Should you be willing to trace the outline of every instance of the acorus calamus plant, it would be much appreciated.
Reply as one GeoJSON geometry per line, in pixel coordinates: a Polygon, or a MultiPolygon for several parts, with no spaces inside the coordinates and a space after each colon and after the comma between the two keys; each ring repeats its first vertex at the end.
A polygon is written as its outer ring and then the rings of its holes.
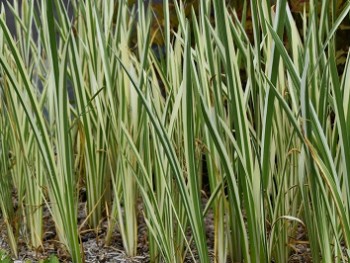
{"type": "Polygon", "coordinates": [[[309,257],[314,262],[346,262],[349,257],[350,234],[349,219],[350,176],[349,107],[350,90],[349,43],[342,37],[349,26],[350,2],[333,0],[280,1],[152,1],[103,0],[79,1],[48,0],[44,1],[15,1],[0,16],[0,209],[12,255],[17,259],[22,239],[30,249],[45,248],[46,213],[53,222],[58,242],[65,246],[73,262],[84,262],[84,244],[81,238],[88,227],[97,233],[102,228],[104,244],[114,247],[114,233],[119,232],[125,254],[130,257],[138,256],[140,239],[146,239],[147,251],[151,262],[183,262],[187,259],[198,262],[289,262],[297,256],[307,262],[306,255],[298,255],[298,245],[310,249],[309,257]],[[10,16],[14,17],[16,30],[10,30],[5,20],[10,16]],[[79,208],[83,203],[85,219],[78,221],[79,208]],[[80,196],[86,191],[86,200],[80,196]]]}

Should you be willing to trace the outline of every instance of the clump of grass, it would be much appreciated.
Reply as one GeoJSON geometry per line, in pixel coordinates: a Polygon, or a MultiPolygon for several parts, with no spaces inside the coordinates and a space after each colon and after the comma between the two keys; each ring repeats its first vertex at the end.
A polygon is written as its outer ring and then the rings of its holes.
{"type": "Polygon", "coordinates": [[[210,262],[211,251],[217,262],[226,262],[229,258],[238,262],[287,262],[294,247],[293,239],[301,226],[307,234],[313,262],[342,262],[349,257],[342,252],[348,249],[350,241],[349,214],[349,178],[350,173],[348,107],[350,81],[349,51],[341,71],[337,64],[337,35],[343,22],[348,21],[350,2],[310,0],[309,4],[297,10],[285,0],[278,1],[272,8],[268,1],[246,1],[239,7],[232,1],[202,1],[191,10],[183,1],[163,1],[162,19],[154,19],[155,11],[140,0],[134,8],[126,1],[72,1],[73,19],[61,0],[15,3],[11,9],[16,19],[17,34],[15,39],[7,28],[4,12],[0,18],[0,109],[2,113],[0,117],[0,208],[6,224],[12,252],[17,257],[18,228],[24,229],[28,236],[28,246],[35,248],[43,246],[43,207],[49,208],[60,240],[68,249],[74,262],[82,262],[83,258],[79,235],[84,225],[78,226],[77,213],[80,188],[87,188],[87,217],[84,223],[97,230],[103,220],[109,221],[105,242],[110,244],[114,229],[120,231],[125,252],[130,256],[137,256],[138,232],[138,218],[141,214],[147,226],[151,262],[183,262],[188,255],[202,262],[210,262]],[[210,208],[213,213],[214,237],[212,246],[208,246],[205,228],[205,218],[210,208]],[[164,40],[163,53],[158,53],[151,47],[159,37],[164,40]],[[16,192],[18,204],[14,208],[12,192],[16,192]],[[15,216],[26,223],[15,225],[15,216]],[[32,38],[32,30],[38,31],[37,38],[32,38]],[[203,191],[209,199],[203,204],[203,191]],[[175,15],[177,24],[173,25],[175,15]]]}

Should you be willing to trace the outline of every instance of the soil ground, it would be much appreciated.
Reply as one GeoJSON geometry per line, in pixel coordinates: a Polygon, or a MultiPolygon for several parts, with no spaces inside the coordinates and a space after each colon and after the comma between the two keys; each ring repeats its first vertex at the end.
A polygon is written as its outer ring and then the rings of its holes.
{"type": "MultiPolygon", "coordinates": [[[[150,262],[148,250],[146,225],[141,215],[138,219],[138,256],[132,258],[127,256],[123,248],[122,239],[119,232],[116,228],[109,246],[105,245],[104,240],[107,229],[107,220],[103,221],[100,228],[97,232],[90,230],[85,227],[81,232],[81,240],[85,255],[85,262],[89,263],[108,262],[134,262],[145,263],[150,262]]],[[[17,263],[24,263],[27,259],[30,262],[37,262],[47,258],[51,255],[57,256],[61,262],[71,262],[69,255],[63,245],[58,242],[55,229],[54,224],[49,213],[45,210],[44,223],[45,232],[44,237],[44,245],[43,249],[37,251],[33,251],[28,248],[24,239],[19,238],[19,257],[13,260],[17,263]]],[[[312,262],[305,229],[300,225],[297,229],[294,237],[291,237],[288,245],[291,249],[291,253],[288,262],[312,262]]],[[[214,238],[214,233],[213,214],[209,212],[205,220],[206,227],[207,241],[211,256],[211,261],[215,262],[213,250],[214,246],[213,242],[214,238]]],[[[7,241],[6,229],[4,226],[4,222],[0,218],[0,250],[11,251],[7,241]]],[[[84,220],[86,216],[85,208],[86,204],[82,202],[79,206],[78,222],[81,224],[84,220]]],[[[189,255],[184,262],[193,262],[193,259],[189,255]]],[[[231,262],[228,258],[227,262],[231,262]]]]}

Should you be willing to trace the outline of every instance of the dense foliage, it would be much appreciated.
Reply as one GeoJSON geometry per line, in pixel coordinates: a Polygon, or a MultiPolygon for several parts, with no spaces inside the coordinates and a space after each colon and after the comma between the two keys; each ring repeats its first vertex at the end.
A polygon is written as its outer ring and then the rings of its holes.
{"type": "Polygon", "coordinates": [[[131,257],[137,255],[138,226],[140,214],[146,223],[150,258],[152,262],[183,262],[187,254],[201,262],[226,262],[230,258],[235,262],[287,262],[301,243],[309,248],[313,262],[344,262],[349,258],[350,234],[350,88],[349,43],[341,36],[349,30],[350,1],[324,0],[296,1],[278,0],[276,4],[269,1],[154,1],[151,9],[142,1],[70,1],[70,13],[62,0],[16,1],[0,17],[0,210],[13,256],[17,257],[19,240],[24,234],[27,247],[36,249],[43,246],[43,217],[46,210],[54,221],[59,242],[66,246],[74,262],[83,262],[82,248],[78,240],[84,225],[96,230],[105,219],[108,223],[105,243],[110,244],[115,228],[120,233],[125,252],[131,257]],[[77,218],[81,195],[86,190],[86,220],[79,224],[77,218]],[[205,230],[208,214],[212,214],[213,236],[210,241],[205,230]],[[14,15],[16,28],[10,32],[4,19],[14,15]],[[304,239],[297,238],[301,231],[304,239]]]}

